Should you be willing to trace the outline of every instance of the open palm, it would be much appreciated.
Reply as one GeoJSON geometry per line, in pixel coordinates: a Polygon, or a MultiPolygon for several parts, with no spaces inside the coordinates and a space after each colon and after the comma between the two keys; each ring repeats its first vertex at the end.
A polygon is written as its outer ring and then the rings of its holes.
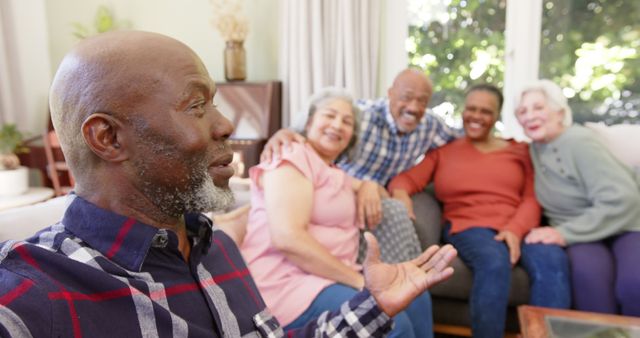
{"type": "Polygon", "coordinates": [[[453,268],[448,266],[456,255],[457,251],[450,245],[439,247],[435,245],[428,248],[418,257],[410,261],[394,264],[386,264],[381,261],[378,243],[374,236],[370,233],[364,233],[368,246],[367,255],[363,264],[365,279],[365,286],[373,295],[381,309],[389,316],[393,316],[404,309],[418,296],[434,285],[449,278],[454,273],[453,268]]]}

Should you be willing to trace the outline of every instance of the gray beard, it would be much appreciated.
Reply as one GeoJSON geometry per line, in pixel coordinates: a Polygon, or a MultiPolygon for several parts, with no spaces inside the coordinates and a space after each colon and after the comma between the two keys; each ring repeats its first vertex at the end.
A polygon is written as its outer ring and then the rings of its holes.
{"type": "Polygon", "coordinates": [[[206,169],[196,165],[189,175],[184,180],[186,184],[186,189],[180,189],[176,187],[161,186],[155,182],[149,181],[145,174],[146,170],[145,165],[138,164],[138,176],[142,182],[142,190],[144,194],[162,213],[173,217],[177,217],[181,216],[185,213],[192,213],[214,211],[224,211],[235,203],[232,191],[228,188],[222,188],[215,186],[206,169]]]}
{"type": "Polygon", "coordinates": [[[222,188],[215,186],[208,172],[208,163],[204,154],[200,159],[184,155],[172,144],[155,135],[150,133],[142,126],[135,126],[141,136],[140,142],[146,146],[150,153],[148,156],[152,156],[166,160],[165,163],[174,163],[181,162],[190,169],[188,174],[174,182],[164,183],[154,179],[154,172],[161,170],[172,170],[168,167],[150,169],[151,165],[143,159],[139,158],[134,161],[135,170],[140,184],[140,188],[144,195],[164,214],[175,218],[180,217],[186,213],[194,213],[214,211],[222,211],[232,206],[235,202],[234,196],[230,188],[222,188]]]}

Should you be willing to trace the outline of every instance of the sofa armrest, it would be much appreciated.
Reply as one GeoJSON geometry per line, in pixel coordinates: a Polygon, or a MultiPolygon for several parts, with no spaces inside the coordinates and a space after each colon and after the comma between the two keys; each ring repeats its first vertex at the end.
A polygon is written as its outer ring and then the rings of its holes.
{"type": "Polygon", "coordinates": [[[441,208],[439,202],[435,199],[432,190],[428,189],[412,196],[414,211],[415,215],[416,215],[415,228],[423,250],[434,244],[440,244],[441,240],[441,208]]]}

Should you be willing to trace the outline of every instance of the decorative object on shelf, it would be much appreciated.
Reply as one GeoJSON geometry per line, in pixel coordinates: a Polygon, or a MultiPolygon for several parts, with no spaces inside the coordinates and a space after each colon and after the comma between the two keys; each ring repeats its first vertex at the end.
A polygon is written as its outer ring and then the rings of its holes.
{"type": "Polygon", "coordinates": [[[117,21],[113,12],[109,7],[103,5],[98,7],[94,18],[93,27],[77,22],[72,22],[73,30],[72,34],[79,39],[83,39],[93,35],[123,28],[131,28],[130,22],[126,20],[121,21],[117,21]]]}
{"type": "Polygon", "coordinates": [[[227,41],[224,53],[224,57],[225,69],[224,67],[225,79],[228,81],[242,81],[246,79],[246,53],[243,45],[243,41],[238,41],[231,40],[227,41]]]}
{"type": "Polygon", "coordinates": [[[14,124],[6,124],[0,127],[0,197],[9,196],[15,196],[24,193],[28,188],[28,168],[21,166],[17,154],[29,151],[24,145],[24,137],[14,124]]]}
{"type": "Polygon", "coordinates": [[[248,22],[246,18],[242,13],[242,0],[210,0],[214,10],[214,17],[211,22],[213,26],[217,29],[226,43],[224,54],[224,65],[225,77],[227,81],[242,81],[246,79],[246,55],[244,47],[244,42],[248,32],[248,22]]]}

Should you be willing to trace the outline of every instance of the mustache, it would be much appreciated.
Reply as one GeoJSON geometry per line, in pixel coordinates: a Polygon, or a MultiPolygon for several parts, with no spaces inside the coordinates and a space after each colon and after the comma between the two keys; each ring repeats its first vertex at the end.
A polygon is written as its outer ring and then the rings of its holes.
{"type": "Polygon", "coordinates": [[[229,141],[227,140],[223,141],[225,142],[221,142],[217,144],[216,145],[214,148],[215,151],[228,152],[232,152],[233,150],[229,141]]]}

